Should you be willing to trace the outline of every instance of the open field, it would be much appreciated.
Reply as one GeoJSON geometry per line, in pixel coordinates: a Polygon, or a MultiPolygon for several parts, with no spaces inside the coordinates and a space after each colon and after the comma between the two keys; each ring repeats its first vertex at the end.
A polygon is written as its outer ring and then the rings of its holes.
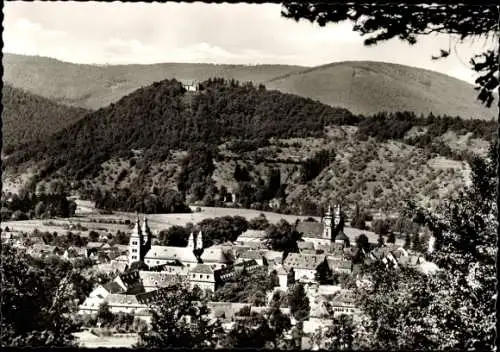
{"type": "Polygon", "coordinates": [[[110,348],[114,347],[119,348],[131,348],[137,341],[137,335],[130,334],[129,336],[124,335],[120,336],[97,336],[87,331],[81,332],[73,334],[78,338],[80,346],[86,348],[97,348],[101,347],[106,348],[110,348]]]}
{"type": "MultiPolygon", "coordinates": [[[[51,220],[47,219],[41,220],[9,221],[2,223],[2,228],[9,227],[10,231],[25,232],[31,232],[35,229],[42,231],[58,232],[63,234],[68,231],[79,232],[84,236],[87,236],[90,230],[111,232],[114,235],[119,229],[120,231],[131,232],[128,225],[95,222],[91,221],[119,221],[130,220],[132,223],[136,217],[136,213],[117,212],[107,215],[101,215],[94,212],[92,215],[79,216],[68,219],[61,219],[51,220]],[[88,231],[69,230],[59,226],[50,226],[46,224],[51,221],[57,224],[69,223],[76,224],[78,223],[88,228],[88,231]]],[[[276,223],[283,219],[292,224],[298,219],[303,220],[309,217],[304,216],[287,215],[271,212],[264,212],[250,209],[234,208],[206,207],[199,207],[201,211],[196,212],[197,206],[191,206],[193,213],[175,214],[151,214],[147,215],[148,222],[152,231],[156,233],[175,225],[184,226],[189,222],[196,224],[205,219],[227,216],[241,216],[249,220],[264,214],[270,223],[276,223]]],[[[370,231],[365,231],[345,226],[344,233],[350,238],[352,243],[362,232],[367,236],[370,242],[377,243],[378,235],[370,231]]],[[[94,211],[93,207],[86,203],[88,212],[94,211]]],[[[397,243],[402,245],[404,241],[397,238],[397,243]]],[[[318,221],[320,221],[320,217],[312,217],[318,221]]]]}

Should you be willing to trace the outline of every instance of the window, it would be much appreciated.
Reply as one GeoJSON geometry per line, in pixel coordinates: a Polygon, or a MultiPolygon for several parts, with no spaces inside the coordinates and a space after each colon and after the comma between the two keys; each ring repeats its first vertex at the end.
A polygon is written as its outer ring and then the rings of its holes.
{"type": "Polygon", "coordinates": [[[133,261],[135,259],[137,259],[137,256],[132,256],[133,261]]]}
{"type": "Polygon", "coordinates": [[[206,278],[209,279],[209,275],[206,275],[206,278]]]}
{"type": "Polygon", "coordinates": [[[160,262],[158,259],[156,263],[159,264],[160,262]]]}
{"type": "Polygon", "coordinates": [[[202,279],[203,275],[200,274],[199,277],[200,275],[200,279],[202,279]]]}
{"type": "Polygon", "coordinates": [[[132,245],[136,245],[139,243],[136,241],[132,241],[132,245]]]}
{"type": "Polygon", "coordinates": [[[132,249],[132,252],[135,253],[137,252],[137,249],[132,249]]]}

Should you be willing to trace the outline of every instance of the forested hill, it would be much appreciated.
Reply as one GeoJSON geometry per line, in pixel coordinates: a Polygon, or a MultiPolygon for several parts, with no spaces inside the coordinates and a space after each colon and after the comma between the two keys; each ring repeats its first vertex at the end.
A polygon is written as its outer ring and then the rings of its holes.
{"type": "Polygon", "coordinates": [[[3,109],[2,113],[3,131],[3,152],[8,153],[13,150],[16,146],[38,139],[43,139],[76,122],[89,112],[88,110],[58,104],[48,99],[22,91],[7,84],[4,84],[2,92],[2,101],[3,109]]]}
{"type": "Polygon", "coordinates": [[[101,163],[113,157],[126,157],[133,154],[133,150],[144,150],[146,157],[156,160],[163,160],[168,157],[171,150],[187,150],[200,143],[206,146],[215,146],[231,138],[242,138],[259,143],[273,137],[285,138],[292,137],[303,137],[323,135],[324,127],[330,124],[341,124],[356,118],[346,110],[334,108],[308,99],[267,90],[262,86],[257,88],[250,84],[240,85],[236,82],[216,79],[204,82],[201,94],[186,93],[181,83],[175,80],[165,80],[140,89],[105,108],[89,114],[85,119],[57,133],[47,140],[32,144],[10,156],[9,163],[15,164],[30,160],[46,161],[48,170],[62,169],[67,177],[81,178],[97,173],[101,163]]]}
{"type": "Polygon", "coordinates": [[[232,190],[242,206],[263,209],[275,198],[297,213],[303,213],[310,205],[308,201],[319,203],[339,197],[374,210],[383,206],[396,209],[406,200],[420,197],[421,201],[439,203],[446,183],[447,190],[463,188],[463,161],[468,159],[471,151],[484,152],[493,138],[496,122],[435,115],[419,116],[411,112],[383,113],[370,116],[355,115],[342,108],[335,108],[310,99],[266,89],[263,85],[243,84],[218,78],[202,82],[198,92],[186,92],[178,80],[165,80],[140,89],[105,108],[89,113],[84,118],[43,140],[32,142],[10,154],[5,163],[10,174],[5,177],[14,188],[17,177],[26,172],[31,178],[25,185],[32,187],[39,181],[61,178],[70,184],[87,197],[110,209],[137,209],[138,199],[160,199],[163,191],[176,189],[191,202],[201,201],[208,206],[227,199],[227,190],[232,190]]]}

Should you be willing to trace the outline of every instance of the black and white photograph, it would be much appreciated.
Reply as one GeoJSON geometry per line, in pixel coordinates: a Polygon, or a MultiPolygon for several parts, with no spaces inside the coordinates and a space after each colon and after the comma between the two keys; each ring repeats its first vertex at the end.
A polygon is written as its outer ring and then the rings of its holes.
{"type": "Polygon", "coordinates": [[[498,204],[500,6],[496,3],[313,2],[297,1],[259,3],[46,1],[6,1],[3,5],[1,181],[1,283],[0,346],[20,348],[101,348],[321,350],[441,350],[496,351],[498,204]]]}

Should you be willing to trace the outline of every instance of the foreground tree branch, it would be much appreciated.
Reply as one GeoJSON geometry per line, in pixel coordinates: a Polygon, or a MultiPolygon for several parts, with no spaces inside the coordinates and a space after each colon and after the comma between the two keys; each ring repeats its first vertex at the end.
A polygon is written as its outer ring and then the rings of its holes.
{"type": "MultiPolygon", "coordinates": [[[[329,23],[336,23],[348,20],[353,22],[353,31],[357,32],[366,37],[364,44],[368,46],[378,44],[379,42],[397,38],[410,44],[416,44],[417,36],[437,33],[458,36],[461,43],[466,39],[478,39],[487,40],[493,36],[492,46],[483,52],[475,55],[470,60],[471,69],[479,74],[475,89],[479,91],[478,99],[489,108],[494,100],[494,91],[499,85],[499,67],[498,44],[500,6],[489,5],[429,4],[340,4],[291,2],[283,4],[282,16],[298,21],[302,19],[324,26],[329,23]]],[[[433,59],[449,57],[449,50],[442,49],[440,54],[433,59]]]]}

